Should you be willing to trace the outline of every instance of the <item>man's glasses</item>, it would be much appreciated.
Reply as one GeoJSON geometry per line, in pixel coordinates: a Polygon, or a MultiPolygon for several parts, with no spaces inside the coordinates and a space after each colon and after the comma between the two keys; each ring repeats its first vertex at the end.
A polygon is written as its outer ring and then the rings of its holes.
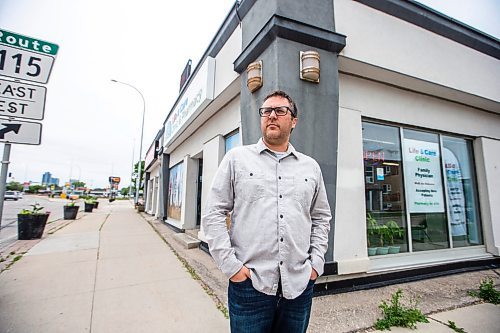
{"type": "Polygon", "coordinates": [[[279,106],[277,107],[263,107],[259,108],[259,115],[262,117],[268,117],[272,114],[273,110],[277,116],[284,116],[289,112],[295,117],[294,113],[292,111],[289,107],[285,106],[279,106]]]}

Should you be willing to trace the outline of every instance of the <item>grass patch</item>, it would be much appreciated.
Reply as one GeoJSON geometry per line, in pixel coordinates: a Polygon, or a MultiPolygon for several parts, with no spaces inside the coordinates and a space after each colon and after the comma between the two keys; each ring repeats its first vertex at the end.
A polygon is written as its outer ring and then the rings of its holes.
{"type": "Polygon", "coordinates": [[[416,322],[428,323],[427,319],[417,307],[417,301],[411,298],[409,307],[401,303],[403,291],[399,289],[392,295],[390,303],[383,301],[379,306],[383,313],[383,318],[377,320],[374,327],[379,330],[389,330],[392,326],[416,329],[416,322]]]}
{"type": "Polygon", "coordinates": [[[489,303],[496,304],[496,305],[500,304],[500,291],[496,289],[493,284],[493,278],[486,278],[480,282],[479,290],[469,291],[468,294],[474,297],[478,297],[489,303]]]}
{"type": "Polygon", "coordinates": [[[457,327],[455,322],[449,320],[447,326],[455,331],[455,332],[460,333],[467,333],[463,328],[457,327]]]}

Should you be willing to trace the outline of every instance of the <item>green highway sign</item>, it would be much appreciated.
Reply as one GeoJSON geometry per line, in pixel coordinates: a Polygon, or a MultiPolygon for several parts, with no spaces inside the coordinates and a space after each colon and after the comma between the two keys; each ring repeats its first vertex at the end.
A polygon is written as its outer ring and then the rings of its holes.
{"type": "Polygon", "coordinates": [[[57,54],[59,46],[55,44],[41,40],[36,39],[5,30],[0,29],[0,43],[3,44],[19,48],[44,54],[49,55],[55,56],[57,54]]]}

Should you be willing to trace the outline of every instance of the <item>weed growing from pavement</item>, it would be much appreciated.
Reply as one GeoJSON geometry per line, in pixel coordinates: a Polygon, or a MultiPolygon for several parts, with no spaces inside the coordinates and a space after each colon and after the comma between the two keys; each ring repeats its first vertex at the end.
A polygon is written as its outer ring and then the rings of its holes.
{"type": "Polygon", "coordinates": [[[406,306],[401,303],[402,294],[402,290],[398,289],[395,294],[392,295],[390,304],[383,300],[379,307],[382,311],[384,316],[382,319],[378,319],[374,327],[379,330],[390,330],[390,327],[394,326],[415,329],[417,322],[428,323],[427,319],[417,307],[417,302],[414,298],[410,300],[410,305],[406,306]]]}
{"type": "Polygon", "coordinates": [[[500,291],[496,289],[495,288],[493,284],[493,279],[491,278],[486,278],[480,282],[479,290],[470,291],[467,293],[471,296],[480,298],[487,302],[494,304],[500,304],[500,291]]]}
{"type": "Polygon", "coordinates": [[[17,255],[18,256],[13,257],[16,253],[15,251],[11,251],[7,257],[3,258],[2,259],[0,262],[7,262],[5,266],[0,270],[0,273],[4,272],[4,271],[9,269],[15,262],[19,261],[26,252],[22,252],[17,255]]]}
{"type": "Polygon", "coordinates": [[[455,332],[460,333],[467,333],[463,328],[457,327],[455,322],[448,320],[448,322],[447,326],[455,331],[455,332]]]}

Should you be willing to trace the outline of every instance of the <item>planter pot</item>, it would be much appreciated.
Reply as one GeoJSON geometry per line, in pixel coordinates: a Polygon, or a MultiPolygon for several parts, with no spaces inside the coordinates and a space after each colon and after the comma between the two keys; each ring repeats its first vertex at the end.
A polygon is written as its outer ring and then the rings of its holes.
{"type": "Polygon", "coordinates": [[[144,212],[145,208],[144,205],[137,205],[136,208],[138,212],[144,212]]]}
{"type": "Polygon", "coordinates": [[[94,204],[92,203],[85,203],[85,206],[84,211],[87,212],[92,212],[93,208],[94,208],[94,204]]]}
{"type": "Polygon", "coordinates": [[[390,246],[388,252],[388,254],[396,254],[400,252],[400,246],[390,246]]]}
{"type": "Polygon", "coordinates": [[[115,198],[110,198],[108,199],[110,203],[111,202],[115,201],[115,198]]]}
{"type": "Polygon", "coordinates": [[[370,247],[372,248],[368,248],[368,256],[372,256],[376,255],[377,249],[376,247],[370,247]]]}
{"type": "Polygon", "coordinates": [[[64,219],[67,220],[72,220],[76,219],[77,214],[79,209],[79,206],[64,206],[63,215],[64,213],[64,219]]]}
{"type": "Polygon", "coordinates": [[[388,254],[389,248],[390,247],[378,247],[376,253],[378,255],[384,255],[388,254]]]}
{"type": "Polygon", "coordinates": [[[43,234],[44,229],[49,216],[49,214],[18,214],[18,240],[25,240],[41,238],[43,234]]]}
{"type": "Polygon", "coordinates": [[[94,204],[94,208],[97,209],[98,207],[99,202],[97,201],[95,201],[94,204]]]}

